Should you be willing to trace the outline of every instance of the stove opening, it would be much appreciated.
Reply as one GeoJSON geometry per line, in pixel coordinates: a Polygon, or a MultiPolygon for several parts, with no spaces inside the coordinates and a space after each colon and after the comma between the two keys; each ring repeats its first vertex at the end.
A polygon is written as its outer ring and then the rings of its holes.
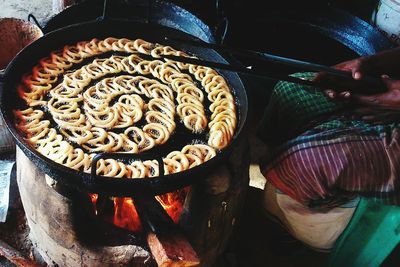
{"type": "MultiPolygon", "coordinates": [[[[136,209],[135,204],[133,199],[128,197],[104,197],[97,194],[90,194],[90,196],[96,216],[100,219],[119,227],[135,233],[142,231],[142,226],[139,215],[136,209]]],[[[189,188],[189,187],[186,188],[155,197],[167,213],[171,218],[175,224],[177,224],[182,213],[184,204],[189,188]]]]}

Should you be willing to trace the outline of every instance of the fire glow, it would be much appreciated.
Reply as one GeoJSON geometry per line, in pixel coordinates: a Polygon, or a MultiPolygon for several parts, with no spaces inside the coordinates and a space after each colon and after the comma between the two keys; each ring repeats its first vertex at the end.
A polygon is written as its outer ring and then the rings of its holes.
{"type": "MultiPolygon", "coordinates": [[[[142,229],[140,218],[133,201],[132,198],[124,197],[126,198],[113,198],[114,213],[111,217],[111,221],[115,226],[134,232],[140,232],[142,229]]],[[[156,199],[162,206],[174,222],[178,224],[180,216],[182,212],[185,199],[188,192],[188,187],[177,191],[164,194],[165,195],[156,196],[156,199]]],[[[95,211],[96,215],[98,214],[97,205],[98,195],[94,194],[90,195],[95,211]]]]}

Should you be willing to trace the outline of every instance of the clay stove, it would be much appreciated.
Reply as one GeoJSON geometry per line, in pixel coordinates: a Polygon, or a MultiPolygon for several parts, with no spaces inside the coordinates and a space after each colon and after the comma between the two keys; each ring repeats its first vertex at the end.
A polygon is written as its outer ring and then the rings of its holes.
{"type": "Polygon", "coordinates": [[[193,256],[183,249],[182,240],[187,240],[197,253],[202,266],[212,266],[218,257],[224,252],[240,212],[248,182],[248,173],[249,159],[246,141],[241,140],[227,162],[218,168],[203,182],[177,192],[157,197],[176,225],[160,235],[143,230],[131,199],[117,199],[103,198],[74,190],[56,182],[37,168],[24,154],[21,150],[17,149],[17,180],[30,231],[30,238],[49,266],[158,266],[194,266],[193,256]],[[157,250],[150,251],[148,244],[152,244],[157,250]]]}

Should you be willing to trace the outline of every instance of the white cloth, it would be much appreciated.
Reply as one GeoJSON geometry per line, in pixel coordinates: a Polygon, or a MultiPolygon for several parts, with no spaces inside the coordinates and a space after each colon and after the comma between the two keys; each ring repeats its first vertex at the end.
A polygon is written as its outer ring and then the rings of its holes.
{"type": "Polygon", "coordinates": [[[267,212],[275,216],[287,229],[294,237],[314,249],[322,251],[329,251],[334,245],[338,238],[347,226],[353,214],[358,203],[358,199],[341,206],[325,212],[311,209],[294,200],[288,196],[277,191],[271,184],[267,182],[265,189],[264,205],[267,212]]]}

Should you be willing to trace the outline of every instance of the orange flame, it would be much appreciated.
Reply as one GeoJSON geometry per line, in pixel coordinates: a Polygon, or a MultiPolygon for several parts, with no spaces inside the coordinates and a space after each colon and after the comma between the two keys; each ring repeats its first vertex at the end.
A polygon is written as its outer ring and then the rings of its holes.
{"type": "MultiPolygon", "coordinates": [[[[133,201],[131,198],[113,198],[114,204],[114,214],[112,218],[112,222],[115,226],[135,232],[138,232],[142,230],[142,225],[138,214],[133,201]]],[[[188,188],[184,188],[184,189],[158,196],[156,198],[166,211],[175,223],[178,223],[181,214],[183,210],[183,206],[186,196],[188,192],[188,188]]],[[[97,216],[97,206],[98,194],[89,194],[94,207],[97,216]]]]}
{"type": "Polygon", "coordinates": [[[136,232],[140,231],[142,228],[140,219],[136,209],[131,198],[114,198],[114,214],[113,223],[117,226],[131,231],[136,232]]]}
{"type": "Polygon", "coordinates": [[[97,206],[98,194],[89,194],[89,196],[93,205],[96,216],[97,214],[97,206]]]}
{"type": "Polygon", "coordinates": [[[176,224],[177,222],[178,224],[180,216],[183,210],[183,206],[186,196],[188,192],[188,188],[184,188],[184,189],[158,196],[156,196],[157,201],[161,204],[168,214],[176,224]]]}

